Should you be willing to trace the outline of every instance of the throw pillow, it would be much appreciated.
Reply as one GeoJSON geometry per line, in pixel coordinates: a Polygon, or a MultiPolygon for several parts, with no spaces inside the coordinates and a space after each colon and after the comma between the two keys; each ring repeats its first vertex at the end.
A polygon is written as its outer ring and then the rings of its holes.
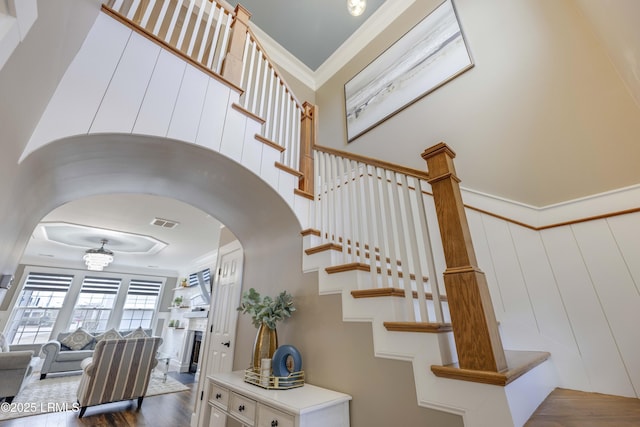
{"type": "Polygon", "coordinates": [[[64,338],[61,342],[72,350],[80,350],[86,346],[90,343],[95,339],[92,335],[81,328],[79,328],[71,334],[64,338]]]}
{"type": "Polygon", "coordinates": [[[113,328],[95,337],[96,341],[99,341],[103,339],[109,340],[114,339],[122,339],[122,335],[116,330],[113,328]]]}
{"type": "Polygon", "coordinates": [[[0,352],[8,352],[10,351],[8,343],[5,337],[1,332],[0,335],[0,352]]]}
{"type": "Polygon", "coordinates": [[[138,327],[138,328],[134,330],[130,333],[124,336],[126,337],[123,338],[141,338],[148,337],[148,336],[142,328],[143,327],[138,327]]]}

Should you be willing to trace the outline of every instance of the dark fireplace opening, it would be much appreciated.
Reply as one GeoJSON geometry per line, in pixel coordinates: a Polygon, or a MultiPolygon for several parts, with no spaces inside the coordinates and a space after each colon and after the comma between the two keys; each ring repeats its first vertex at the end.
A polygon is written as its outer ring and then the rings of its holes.
{"type": "Polygon", "coordinates": [[[200,348],[202,341],[202,335],[203,335],[201,331],[194,331],[194,335],[193,342],[191,350],[191,355],[189,369],[189,373],[196,373],[197,371],[199,360],[200,348]]]}

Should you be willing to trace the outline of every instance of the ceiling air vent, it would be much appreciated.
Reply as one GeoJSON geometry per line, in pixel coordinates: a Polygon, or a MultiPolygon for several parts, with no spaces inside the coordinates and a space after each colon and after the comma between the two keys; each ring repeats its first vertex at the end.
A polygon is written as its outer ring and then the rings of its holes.
{"type": "Polygon", "coordinates": [[[151,223],[152,225],[159,226],[159,227],[171,229],[176,227],[179,223],[175,221],[159,218],[155,217],[151,223]]]}

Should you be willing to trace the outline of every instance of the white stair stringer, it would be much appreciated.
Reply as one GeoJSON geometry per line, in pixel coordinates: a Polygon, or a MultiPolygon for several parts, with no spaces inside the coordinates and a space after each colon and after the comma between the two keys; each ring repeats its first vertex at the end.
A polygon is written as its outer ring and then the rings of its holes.
{"type": "Polygon", "coordinates": [[[519,427],[524,425],[533,412],[557,384],[557,377],[552,361],[545,361],[505,387],[436,377],[430,370],[430,365],[444,365],[457,361],[453,332],[429,333],[386,331],[384,321],[405,321],[404,304],[400,297],[353,298],[351,291],[360,288],[367,288],[366,281],[371,279],[369,273],[355,270],[329,274],[325,271],[326,267],[341,263],[342,257],[338,251],[324,251],[310,255],[305,254],[303,264],[305,271],[318,271],[319,295],[341,293],[343,321],[370,322],[372,327],[374,351],[376,357],[407,361],[412,363],[418,405],[462,416],[465,427],[519,427]]]}

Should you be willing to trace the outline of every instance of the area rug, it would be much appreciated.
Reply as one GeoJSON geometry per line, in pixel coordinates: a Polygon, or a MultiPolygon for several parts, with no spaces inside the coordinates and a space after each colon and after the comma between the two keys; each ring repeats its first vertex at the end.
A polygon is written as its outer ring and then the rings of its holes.
{"type": "MultiPolygon", "coordinates": [[[[80,375],[53,377],[39,380],[39,374],[30,379],[30,381],[13,400],[12,404],[0,403],[0,421],[51,412],[59,412],[67,410],[77,410],[77,405],[73,405],[77,400],[76,394],[80,380],[80,375]]],[[[146,397],[188,390],[190,388],[170,377],[166,377],[166,382],[163,381],[163,375],[154,373],[151,377],[146,397]]]]}

